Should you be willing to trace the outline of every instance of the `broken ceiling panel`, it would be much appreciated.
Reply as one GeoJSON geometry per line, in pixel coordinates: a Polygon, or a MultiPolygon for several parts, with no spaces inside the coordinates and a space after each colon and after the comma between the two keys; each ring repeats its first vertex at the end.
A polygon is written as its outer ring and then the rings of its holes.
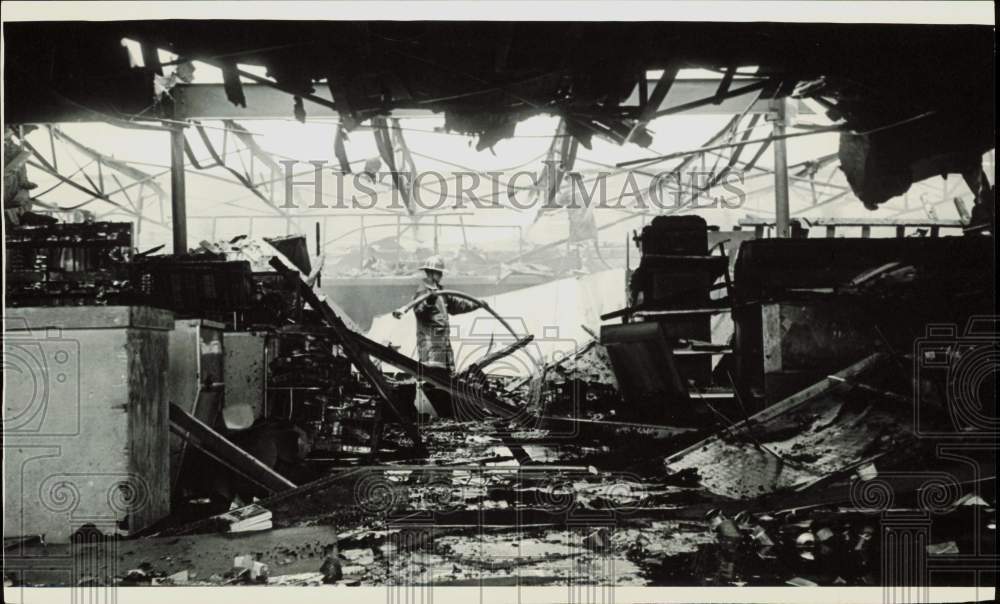
{"type": "MultiPolygon", "coordinates": [[[[644,122],[660,113],[720,103],[749,88],[790,92],[797,82],[810,82],[796,90],[845,120],[845,130],[873,137],[860,151],[843,156],[853,189],[868,205],[875,205],[930,175],[971,170],[970,160],[994,145],[994,30],[984,26],[929,27],[910,25],[683,23],[519,23],[515,33],[506,22],[463,22],[175,21],[8,23],[6,27],[6,122],[13,123],[122,119],[144,114],[149,105],[155,66],[132,68],[122,38],[169,51],[186,61],[232,61],[266,68],[268,76],[257,81],[338,112],[347,128],[375,114],[416,109],[446,114],[449,129],[477,136],[480,151],[513,134],[515,123],[536,114],[566,115],[570,133],[585,145],[594,134],[621,143],[650,144],[644,122]],[[718,71],[718,85],[701,98],[675,103],[664,79],[649,91],[647,72],[673,70],[679,65],[718,71]],[[757,65],[756,82],[740,87],[732,67],[757,65]],[[312,94],[321,87],[332,91],[332,102],[312,94]],[[635,89],[640,90],[638,105],[630,104],[635,89]],[[788,52],[789,48],[809,48],[809,52],[788,52]]],[[[228,68],[226,96],[232,103],[254,105],[228,68]]],[[[287,113],[307,120],[309,108],[288,101],[287,113]]]]}

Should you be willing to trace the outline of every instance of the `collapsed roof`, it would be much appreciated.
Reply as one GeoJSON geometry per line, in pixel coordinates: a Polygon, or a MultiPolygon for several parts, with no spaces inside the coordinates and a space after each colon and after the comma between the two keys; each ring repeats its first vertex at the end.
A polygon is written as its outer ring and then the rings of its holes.
{"type": "MultiPolygon", "coordinates": [[[[246,106],[239,65],[265,66],[269,77],[257,80],[289,93],[288,115],[309,119],[300,99],[326,100],[346,128],[376,116],[407,109],[424,109],[445,114],[447,129],[477,136],[479,150],[513,134],[515,123],[542,112],[564,117],[568,133],[587,146],[594,135],[645,146],[652,140],[643,124],[653,117],[688,108],[672,106],[668,92],[672,75],[685,66],[712,69],[725,73],[715,94],[700,102],[716,104],[746,85],[736,78],[739,67],[758,66],[754,83],[765,98],[792,94],[815,100],[846,127],[841,136],[841,162],[856,195],[871,207],[907,190],[912,182],[934,175],[961,173],[971,185],[981,181],[980,155],[994,146],[994,30],[983,26],[863,25],[751,23],[429,22],[174,21],[6,23],[5,118],[8,123],[171,117],[170,105],[152,107],[153,73],[158,69],[157,48],[170,50],[183,61],[199,60],[222,68],[228,101],[246,106]],[[141,42],[146,60],[144,68],[132,68],[123,38],[141,42]],[[648,88],[647,71],[664,70],[653,90],[648,88]],[[635,90],[639,103],[630,104],[635,90]]],[[[976,191],[984,201],[991,192],[976,191]]]]}

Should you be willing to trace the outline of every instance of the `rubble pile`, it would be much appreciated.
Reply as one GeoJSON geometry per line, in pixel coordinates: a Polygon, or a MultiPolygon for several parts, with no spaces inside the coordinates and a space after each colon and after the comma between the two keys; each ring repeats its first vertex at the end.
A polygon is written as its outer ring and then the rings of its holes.
{"type": "Polygon", "coordinates": [[[748,499],[783,490],[805,487],[831,474],[872,461],[889,451],[912,445],[915,441],[907,427],[910,411],[904,407],[887,408],[868,399],[870,395],[853,393],[831,393],[829,397],[818,398],[795,410],[766,422],[754,423],[737,436],[723,432],[683,457],[668,460],[666,468],[669,472],[697,469],[700,484],[712,493],[735,499],[748,499]]]}
{"type": "MultiPolygon", "coordinates": [[[[277,252],[263,274],[261,250],[239,239],[207,245],[190,257],[141,260],[152,296],[159,286],[176,307],[205,313],[204,289],[212,290],[220,325],[236,352],[231,376],[260,378],[259,387],[240,389],[230,402],[260,414],[242,423],[206,413],[203,421],[170,403],[171,428],[214,463],[191,463],[202,481],[174,491],[179,502],[200,511],[161,517],[121,540],[91,525],[70,545],[50,545],[42,538],[4,542],[23,556],[56,557],[87,551],[103,562],[72,578],[75,585],[799,585],[888,585],[901,579],[885,560],[905,554],[900,543],[920,543],[922,557],[942,568],[995,552],[995,497],[983,486],[995,480],[995,461],[973,413],[954,423],[945,399],[953,385],[951,367],[990,348],[919,341],[916,355],[894,343],[909,324],[896,324],[873,350],[858,333],[820,323],[823,306],[796,298],[784,306],[709,297],[712,281],[724,273],[727,296],[732,296],[726,255],[688,254],[646,246],[649,271],[630,306],[602,316],[637,317],[588,333],[586,344],[512,329],[488,304],[480,305],[515,338],[466,339],[471,357],[456,373],[366,335],[315,287],[304,238],[271,243],[277,252]],[[694,302],[660,298],[662,286],[691,266],[706,268],[694,302]],[[710,315],[731,310],[740,329],[726,344],[710,342],[710,315]],[[927,426],[961,426],[945,441],[927,438],[927,426]],[[164,288],[177,283],[212,283],[213,287],[164,288]]],[[[561,280],[547,292],[594,294],[618,277],[610,271],[598,280],[561,280]]],[[[15,578],[20,585],[66,584],[55,570],[38,569],[15,578]]],[[[196,390],[208,400],[227,385],[197,374],[196,390]]],[[[540,292],[520,292],[517,302],[530,310],[540,292]]],[[[220,356],[227,337],[198,351],[220,356]]],[[[974,583],[980,578],[973,572],[948,581],[974,583]]],[[[810,296],[828,295],[827,288],[810,287],[810,296]]]]}
{"type": "Polygon", "coordinates": [[[529,389],[541,392],[539,408],[544,415],[559,415],[597,419],[614,416],[616,409],[622,402],[617,382],[605,347],[595,340],[591,340],[575,353],[550,363],[533,379],[529,389]]]}

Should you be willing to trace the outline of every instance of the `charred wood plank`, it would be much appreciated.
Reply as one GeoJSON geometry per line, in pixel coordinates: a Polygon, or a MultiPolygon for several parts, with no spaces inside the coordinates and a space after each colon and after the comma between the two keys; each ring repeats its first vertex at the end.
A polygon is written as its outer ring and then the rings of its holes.
{"type": "Polygon", "coordinates": [[[501,359],[506,357],[523,348],[533,341],[535,335],[531,334],[496,351],[488,354],[471,366],[481,370],[501,359]]]}
{"type": "Polygon", "coordinates": [[[296,485],[279,474],[202,422],[172,402],[169,408],[169,416],[172,430],[195,447],[270,493],[276,493],[296,488],[296,485]]]}

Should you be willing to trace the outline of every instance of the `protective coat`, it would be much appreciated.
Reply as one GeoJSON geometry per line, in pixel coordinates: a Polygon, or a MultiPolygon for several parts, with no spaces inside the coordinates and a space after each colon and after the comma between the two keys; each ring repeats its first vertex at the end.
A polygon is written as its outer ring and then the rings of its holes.
{"type": "MultiPolygon", "coordinates": [[[[450,341],[449,314],[464,314],[475,310],[479,307],[471,302],[454,297],[435,295],[417,305],[413,311],[417,320],[417,346],[420,363],[427,365],[446,368],[450,372],[454,370],[454,355],[450,341]]],[[[441,287],[428,280],[423,280],[417,290],[414,299],[430,292],[440,290],[441,287]]]]}

